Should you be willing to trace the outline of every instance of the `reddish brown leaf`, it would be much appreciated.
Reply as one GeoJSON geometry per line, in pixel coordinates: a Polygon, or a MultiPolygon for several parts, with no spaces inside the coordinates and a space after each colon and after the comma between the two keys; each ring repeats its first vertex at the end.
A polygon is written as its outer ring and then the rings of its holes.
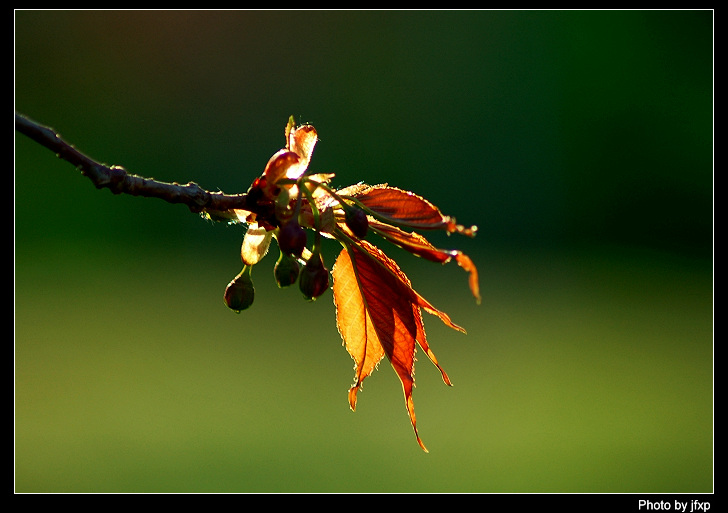
{"type": "Polygon", "coordinates": [[[463,269],[469,273],[469,284],[471,292],[478,302],[481,301],[479,289],[479,285],[477,269],[470,258],[458,250],[445,250],[434,247],[428,240],[418,233],[411,232],[407,232],[401,229],[376,220],[369,221],[369,227],[378,234],[390,242],[408,251],[413,254],[434,262],[443,263],[448,263],[453,257],[463,269]]]}
{"type": "Polygon", "coordinates": [[[435,248],[426,238],[415,232],[407,232],[399,228],[377,220],[372,219],[369,224],[370,228],[378,234],[390,242],[404,249],[413,254],[434,262],[442,263],[446,263],[451,260],[452,256],[451,252],[435,248]]]}
{"type": "Polygon", "coordinates": [[[475,233],[476,227],[467,228],[456,224],[454,218],[443,215],[438,208],[423,198],[411,192],[384,185],[377,185],[358,191],[354,196],[358,201],[373,213],[387,222],[404,225],[412,228],[419,229],[445,230],[450,233],[456,232],[471,236],[475,233]]]}
{"type": "Polygon", "coordinates": [[[337,315],[337,326],[342,336],[345,347],[355,362],[355,382],[349,392],[349,402],[353,411],[356,406],[357,393],[364,379],[372,373],[383,356],[387,356],[402,384],[407,409],[418,443],[426,451],[417,431],[412,392],[414,381],[414,359],[416,342],[440,371],[445,383],[450,386],[451,382],[427,344],[420,308],[437,316],[450,327],[460,331],[465,331],[453,323],[445,313],[438,310],[413,290],[408,279],[395,263],[376,247],[363,240],[346,247],[339,256],[333,269],[333,289],[337,315]]]}

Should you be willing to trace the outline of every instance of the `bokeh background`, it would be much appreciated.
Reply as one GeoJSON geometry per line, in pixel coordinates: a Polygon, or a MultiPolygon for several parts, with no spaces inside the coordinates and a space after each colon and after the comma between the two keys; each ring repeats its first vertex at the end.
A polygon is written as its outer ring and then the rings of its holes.
{"type": "MultiPolygon", "coordinates": [[[[256,299],[252,309],[236,316],[223,305],[222,290],[240,268],[241,228],[206,222],[182,206],[99,191],[69,165],[23,135],[15,135],[14,276],[15,314],[15,487],[18,492],[709,492],[713,490],[713,19],[712,11],[158,12],[15,11],[15,109],[50,127],[91,157],[161,181],[196,182],[206,189],[242,193],[282,143],[287,116],[316,125],[320,138],[310,168],[336,174],[335,185],[383,182],[420,193],[463,223],[479,225],[477,238],[433,236],[435,245],[462,249],[478,264],[484,301],[474,304],[461,268],[428,263],[384,244],[423,295],[469,331],[462,336],[426,315],[429,342],[455,385],[447,388],[426,358],[419,361],[414,399],[427,455],[418,448],[407,417],[398,380],[386,361],[365,384],[355,414],[348,409],[347,391],[353,380],[353,362],[340,344],[330,293],[310,304],[295,289],[279,290],[272,279],[273,253],[255,269],[256,299]]],[[[334,242],[323,249],[330,265],[338,252],[334,242]]]]}

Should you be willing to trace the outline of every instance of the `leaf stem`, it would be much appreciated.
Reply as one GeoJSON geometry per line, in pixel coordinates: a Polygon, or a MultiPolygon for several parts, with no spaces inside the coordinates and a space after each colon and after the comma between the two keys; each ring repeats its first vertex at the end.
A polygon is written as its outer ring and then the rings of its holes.
{"type": "Polygon", "coordinates": [[[313,196],[313,190],[311,190],[306,186],[310,184],[314,185],[314,189],[322,184],[319,183],[304,176],[297,180],[299,190],[298,200],[301,199],[300,191],[303,191],[311,208],[314,220],[314,227],[315,237],[312,249],[312,256],[316,256],[320,254],[321,236],[321,223],[319,210],[314,197],[313,196]]]}

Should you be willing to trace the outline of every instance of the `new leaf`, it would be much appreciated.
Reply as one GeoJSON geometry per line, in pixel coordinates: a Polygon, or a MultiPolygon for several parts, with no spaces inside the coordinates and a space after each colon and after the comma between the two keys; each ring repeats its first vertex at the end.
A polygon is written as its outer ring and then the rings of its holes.
{"type": "Polygon", "coordinates": [[[349,402],[352,410],[356,408],[357,393],[361,387],[363,380],[373,372],[385,354],[401,381],[407,410],[419,445],[427,451],[418,434],[412,392],[414,381],[414,366],[416,345],[420,346],[440,372],[445,383],[451,386],[451,382],[427,344],[421,312],[421,308],[437,316],[450,327],[459,331],[465,331],[453,323],[445,313],[438,310],[412,289],[410,282],[394,261],[367,241],[362,240],[346,245],[337,260],[333,269],[333,290],[337,316],[337,326],[342,336],[346,349],[355,361],[355,382],[349,392],[349,402]]]}

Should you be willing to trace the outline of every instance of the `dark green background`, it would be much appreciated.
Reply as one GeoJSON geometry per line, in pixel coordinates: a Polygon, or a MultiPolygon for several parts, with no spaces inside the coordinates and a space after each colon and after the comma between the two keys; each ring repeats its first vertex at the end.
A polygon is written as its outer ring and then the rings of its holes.
{"type": "MultiPolygon", "coordinates": [[[[283,130],[289,114],[316,126],[320,137],[311,168],[336,174],[335,185],[384,182],[422,194],[462,223],[479,225],[477,238],[433,236],[437,246],[461,248],[480,268],[483,305],[473,304],[462,269],[425,262],[384,244],[423,295],[469,331],[464,337],[426,316],[430,344],[456,386],[448,389],[424,356],[418,364],[415,397],[420,433],[431,454],[418,449],[405,410],[398,380],[386,362],[364,385],[355,414],[349,410],[345,393],[353,380],[353,363],[340,343],[330,294],[306,304],[297,290],[277,290],[272,278],[273,254],[255,268],[256,301],[251,310],[235,316],[221,302],[225,285],[238,271],[242,229],[205,222],[182,206],[99,191],[68,164],[20,134],[15,140],[15,483],[17,491],[604,492],[704,492],[713,490],[713,15],[712,11],[232,12],[15,12],[15,110],[58,130],[64,138],[95,159],[165,181],[196,182],[206,189],[242,193],[284,141],[283,130]]],[[[326,263],[332,265],[338,246],[325,246],[326,263]]]]}

